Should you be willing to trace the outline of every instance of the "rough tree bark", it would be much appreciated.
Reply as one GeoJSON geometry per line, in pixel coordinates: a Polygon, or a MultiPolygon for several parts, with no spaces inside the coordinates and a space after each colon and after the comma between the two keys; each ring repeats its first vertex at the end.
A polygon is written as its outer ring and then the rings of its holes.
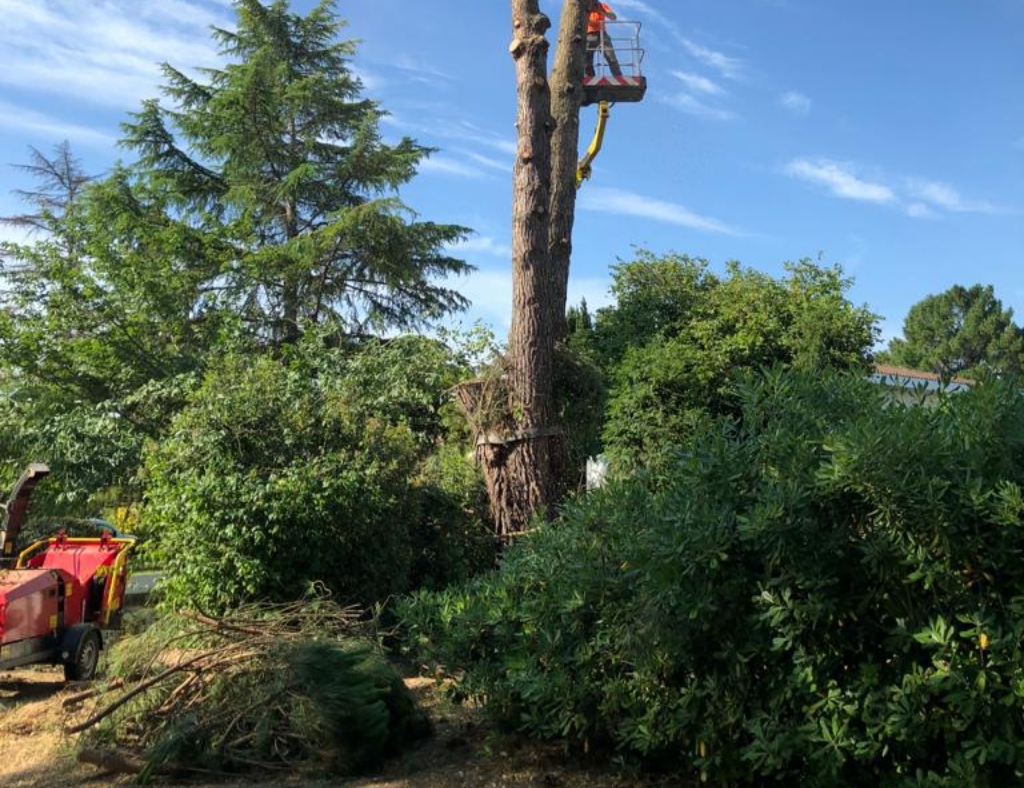
{"type": "Polygon", "coordinates": [[[565,318],[577,189],[576,176],[579,146],[580,113],[586,51],[586,26],[588,15],[586,0],[565,0],[561,14],[558,39],[551,79],[551,109],[553,122],[551,174],[551,206],[548,244],[552,277],[552,291],[548,301],[553,313],[551,319],[557,330],[557,338],[562,339],[566,332],[565,318]]]}
{"type": "Polygon", "coordinates": [[[538,0],[511,0],[513,35],[510,52],[516,63],[518,148],[513,173],[512,249],[513,289],[512,317],[503,379],[495,385],[502,391],[498,399],[488,395],[486,382],[469,383],[459,391],[460,402],[479,431],[477,457],[483,466],[497,534],[503,538],[522,531],[538,512],[552,513],[564,489],[564,436],[558,423],[553,386],[556,342],[564,333],[567,285],[576,194],[575,179],[585,46],[586,0],[564,0],[551,83],[547,79],[548,43],[545,36],[551,22],[540,12],[538,0]],[[480,419],[484,401],[500,400],[500,410],[480,419]]]}

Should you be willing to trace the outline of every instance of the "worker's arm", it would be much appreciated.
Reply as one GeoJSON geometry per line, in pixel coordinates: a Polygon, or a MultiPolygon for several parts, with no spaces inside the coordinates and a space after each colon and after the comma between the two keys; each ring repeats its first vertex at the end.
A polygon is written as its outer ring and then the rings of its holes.
{"type": "Polygon", "coordinates": [[[612,20],[616,20],[617,16],[611,8],[607,4],[602,4],[604,14],[608,19],[612,20]]]}

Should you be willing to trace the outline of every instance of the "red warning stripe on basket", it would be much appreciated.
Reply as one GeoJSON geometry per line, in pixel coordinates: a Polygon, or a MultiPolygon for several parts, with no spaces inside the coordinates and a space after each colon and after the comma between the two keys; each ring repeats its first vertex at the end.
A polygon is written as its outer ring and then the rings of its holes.
{"type": "Polygon", "coordinates": [[[640,87],[643,83],[642,77],[622,76],[596,76],[592,77],[585,77],[583,83],[584,87],[640,87]]]}

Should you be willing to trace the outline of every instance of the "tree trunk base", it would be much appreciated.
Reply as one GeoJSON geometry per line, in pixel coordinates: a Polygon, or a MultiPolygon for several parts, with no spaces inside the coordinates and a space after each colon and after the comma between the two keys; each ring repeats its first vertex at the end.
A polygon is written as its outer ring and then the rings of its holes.
{"type": "Polygon", "coordinates": [[[517,429],[508,408],[507,394],[500,380],[478,379],[460,384],[455,390],[456,399],[476,434],[475,458],[483,472],[496,537],[504,544],[528,528],[532,519],[539,515],[548,517],[552,515],[550,505],[564,494],[563,478],[566,463],[564,434],[559,428],[517,429]],[[535,468],[549,468],[551,473],[537,475],[535,468]]]}

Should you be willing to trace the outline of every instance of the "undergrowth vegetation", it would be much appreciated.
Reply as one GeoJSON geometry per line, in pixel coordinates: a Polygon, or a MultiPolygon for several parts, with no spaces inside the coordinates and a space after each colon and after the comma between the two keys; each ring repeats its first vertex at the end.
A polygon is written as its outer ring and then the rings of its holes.
{"type": "Polygon", "coordinates": [[[113,746],[140,756],[145,763],[142,781],[162,771],[217,773],[300,771],[351,775],[374,766],[429,732],[429,724],[400,678],[375,645],[371,626],[357,610],[341,608],[324,598],[311,597],[288,605],[245,605],[224,620],[195,614],[165,615],[142,632],[119,641],[112,653],[108,673],[125,681],[125,688],[101,695],[90,717],[77,727],[85,730],[80,747],[113,746]]]}
{"type": "Polygon", "coordinates": [[[414,648],[446,665],[459,678],[458,693],[485,699],[490,712],[514,728],[582,750],[609,749],[652,766],[693,771],[716,785],[885,786],[996,786],[1018,784],[1024,774],[1024,562],[1024,393],[1007,382],[991,381],[965,394],[938,398],[933,407],[895,404],[877,387],[856,376],[775,371],[748,377],[734,392],[735,416],[694,418],[688,433],[676,435],[674,459],[654,476],[632,478],[568,507],[560,521],[539,531],[505,554],[500,570],[459,589],[415,595],[402,609],[414,648]]]}

